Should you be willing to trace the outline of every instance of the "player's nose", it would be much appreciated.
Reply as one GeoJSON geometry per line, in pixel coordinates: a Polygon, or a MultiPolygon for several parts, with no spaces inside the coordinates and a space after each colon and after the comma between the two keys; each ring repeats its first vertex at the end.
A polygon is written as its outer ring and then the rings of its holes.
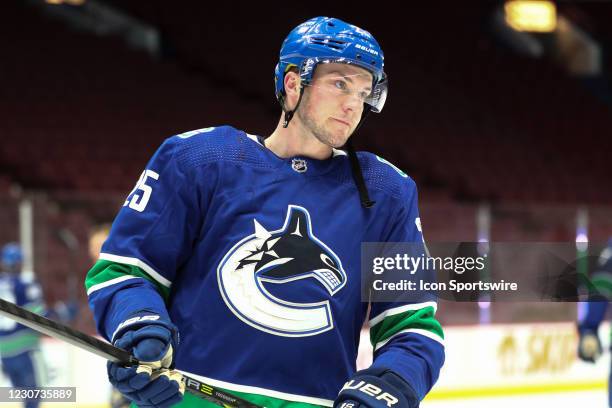
{"type": "Polygon", "coordinates": [[[345,114],[347,114],[350,112],[357,112],[363,107],[363,103],[359,97],[353,94],[349,94],[344,96],[342,102],[342,109],[345,114]]]}

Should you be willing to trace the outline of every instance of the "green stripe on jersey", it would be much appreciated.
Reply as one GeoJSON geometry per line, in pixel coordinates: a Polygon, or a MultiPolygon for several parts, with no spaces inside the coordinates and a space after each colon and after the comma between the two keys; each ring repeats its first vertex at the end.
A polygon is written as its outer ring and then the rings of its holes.
{"type": "Polygon", "coordinates": [[[612,280],[609,274],[597,274],[593,277],[591,282],[595,288],[601,295],[606,297],[609,301],[612,297],[612,280]]]}
{"type": "Polygon", "coordinates": [[[98,260],[89,271],[86,278],[85,283],[86,290],[87,290],[96,285],[111,281],[111,280],[127,276],[132,276],[146,279],[154,285],[165,300],[169,298],[170,289],[160,284],[142,269],[136,266],[130,265],[104,260],[98,260]]]}
{"type": "Polygon", "coordinates": [[[5,340],[0,340],[0,355],[7,357],[13,356],[29,350],[36,349],[39,344],[40,337],[37,333],[33,333],[29,332],[23,334],[19,334],[12,336],[6,336],[9,338],[5,340]]]}
{"type": "Polygon", "coordinates": [[[33,303],[27,305],[23,305],[25,309],[33,313],[41,315],[44,314],[45,310],[45,306],[44,305],[39,303],[35,304],[31,304],[33,303]]]}
{"type": "Polygon", "coordinates": [[[379,343],[389,338],[402,330],[411,329],[418,329],[428,331],[444,339],[444,334],[441,325],[435,318],[435,311],[432,306],[428,306],[421,309],[408,311],[386,317],[380,322],[370,328],[370,338],[371,342],[374,347],[379,343]]]}
{"type": "MultiPolygon", "coordinates": [[[[259,406],[269,408],[318,408],[322,406],[317,405],[300,402],[289,401],[281,399],[255,394],[233,391],[221,388],[217,388],[219,389],[239,397],[259,406]]],[[[183,401],[172,407],[181,408],[219,408],[219,405],[213,403],[186,392],[183,401]]],[[[133,402],[131,407],[138,407],[133,402]]]]}

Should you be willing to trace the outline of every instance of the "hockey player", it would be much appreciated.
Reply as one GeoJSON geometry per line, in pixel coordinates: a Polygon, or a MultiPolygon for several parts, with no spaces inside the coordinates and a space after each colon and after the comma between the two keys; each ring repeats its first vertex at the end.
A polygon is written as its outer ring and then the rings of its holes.
{"type": "MultiPolygon", "coordinates": [[[[267,407],[347,406],[416,408],[437,380],[444,359],[443,332],[435,317],[436,302],[426,293],[415,303],[372,303],[369,323],[375,352],[373,364],[366,370],[355,372],[359,334],[369,305],[360,298],[360,247],[362,242],[422,242],[415,184],[407,175],[374,154],[353,151],[349,138],[370,111],[381,112],[388,92],[381,48],[368,32],[335,18],[317,17],[298,26],[284,39],[275,73],[276,94],[283,111],[276,129],[266,139],[226,126],[206,128],[170,137],[153,156],[114,222],[99,259],[87,275],[86,286],[99,333],[118,346],[130,350],[143,364],[133,369],[109,363],[109,380],[138,405],[168,407],[182,400],[178,371],[267,407]]],[[[208,406],[205,402],[186,395],[180,406],[208,406]]]]}
{"type": "Polygon", "coordinates": [[[88,252],[90,259],[94,262],[98,260],[102,246],[104,242],[107,238],[110,231],[110,223],[95,225],[91,230],[88,237],[88,252]]]}
{"type": "MultiPolygon", "coordinates": [[[[13,386],[17,388],[34,388],[43,386],[46,369],[39,349],[40,335],[36,332],[17,323],[13,320],[5,317],[0,317],[0,354],[3,372],[8,376],[13,386]]],[[[22,260],[22,252],[18,243],[7,243],[2,249],[1,258],[0,289],[0,298],[9,301],[25,308],[35,313],[44,314],[45,310],[40,287],[34,280],[20,276],[22,260]]],[[[34,408],[39,406],[39,401],[34,399],[24,401],[24,406],[28,408],[34,408]]]]}
{"type": "MultiPolygon", "coordinates": [[[[590,281],[602,299],[589,302],[583,302],[579,303],[578,316],[578,328],[579,336],[578,355],[580,359],[587,362],[594,363],[602,354],[602,347],[598,332],[599,327],[605,316],[609,301],[612,296],[612,237],[608,242],[607,246],[602,252],[598,261],[598,268],[593,274],[590,281]]],[[[608,388],[609,394],[609,406],[612,407],[612,366],[611,368],[608,388]]]]}

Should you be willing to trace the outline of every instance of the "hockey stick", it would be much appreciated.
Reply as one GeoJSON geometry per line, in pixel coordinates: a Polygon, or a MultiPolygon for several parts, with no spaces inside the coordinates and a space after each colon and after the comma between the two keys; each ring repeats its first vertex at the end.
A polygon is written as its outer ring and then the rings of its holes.
{"type": "MultiPolygon", "coordinates": [[[[34,330],[69,343],[75,346],[95,354],[112,362],[124,364],[130,366],[139,364],[138,360],[125,350],[116,347],[99,339],[71,328],[67,326],[31,312],[5,300],[0,299],[0,314],[34,330]]],[[[223,407],[236,408],[262,408],[257,405],[194,379],[183,375],[186,391],[198,397],[223,407]]]]}

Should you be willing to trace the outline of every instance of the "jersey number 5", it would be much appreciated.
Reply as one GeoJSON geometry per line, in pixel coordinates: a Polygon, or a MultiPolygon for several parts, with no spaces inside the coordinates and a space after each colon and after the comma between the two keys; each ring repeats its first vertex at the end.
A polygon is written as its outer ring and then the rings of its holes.
{"type": "Polygon", "coordinates": [[[134,188],[130,193],[127,198],[123,206],[129,205],[129,209],[130,208],[140,212],[144,211],[149,201],[152,191],[152,187],[149,185],[147,185],[147,179],[150,178],[157,180],[159,179],[159,174],[151,170],[146,169],[148,170],[144,170],[134,188]],[[142,191],[142,195],[136,193],[139,191],[142,191]]]}

